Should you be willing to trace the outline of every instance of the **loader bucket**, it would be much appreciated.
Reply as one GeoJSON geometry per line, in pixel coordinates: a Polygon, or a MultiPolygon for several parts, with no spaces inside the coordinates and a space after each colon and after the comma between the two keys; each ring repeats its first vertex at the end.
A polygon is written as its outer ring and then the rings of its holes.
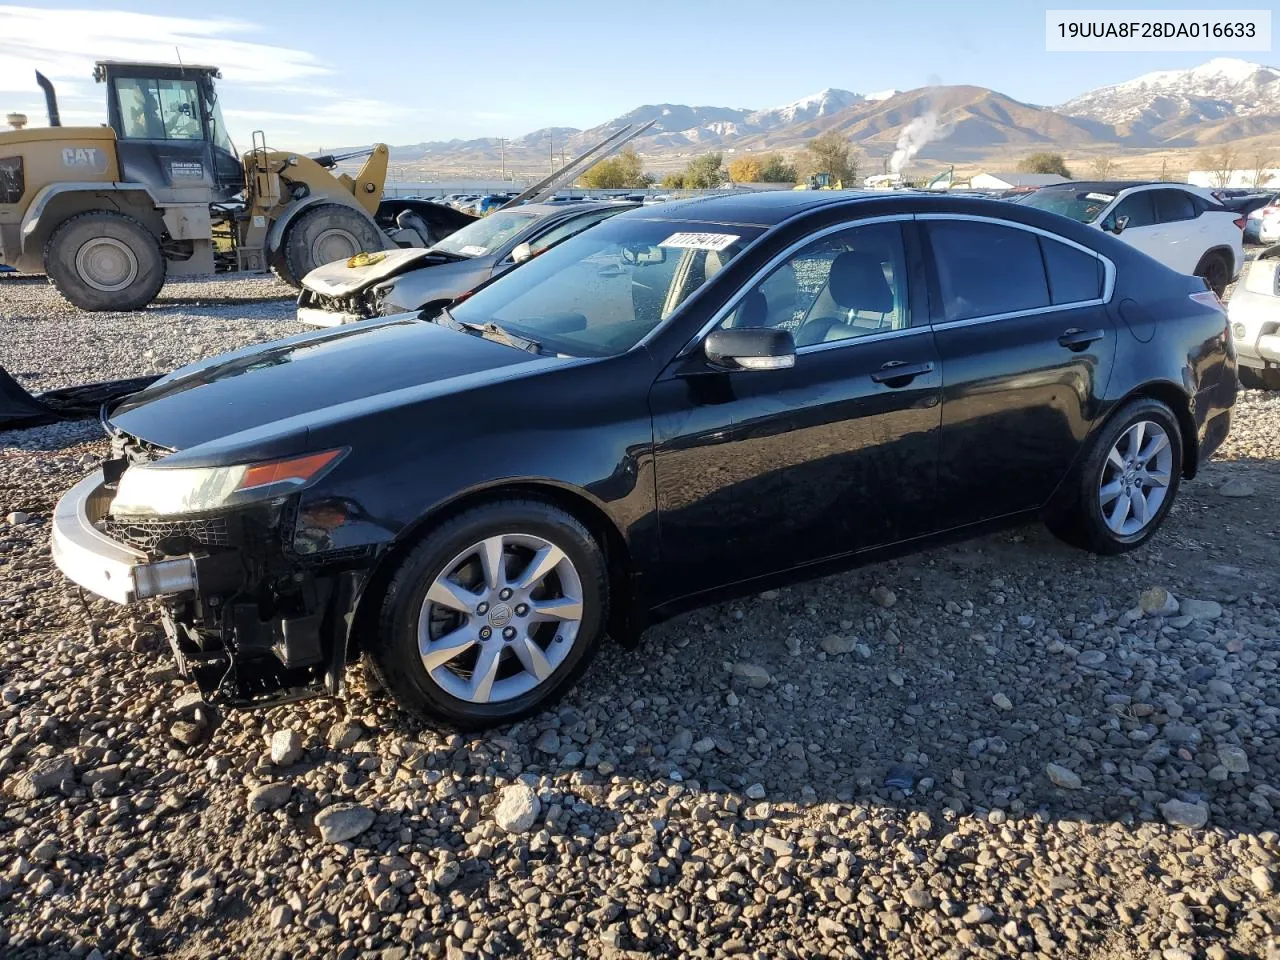
{"type": "Polygon", "coordinates": [[[0,366],[0,429],[6,430],[27,428],[65,420],[87,419],[98,416],[102,406],[144,389],[160,377],[156,375],[112,381],[97,382],[49,391],[33,397],[0,366]]]}

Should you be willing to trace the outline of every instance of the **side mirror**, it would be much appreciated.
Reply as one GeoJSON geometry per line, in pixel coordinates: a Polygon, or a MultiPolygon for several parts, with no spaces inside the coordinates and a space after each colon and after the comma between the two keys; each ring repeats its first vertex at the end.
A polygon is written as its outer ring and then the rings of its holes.
{"type": "Polygon", "coordinates": [[[708,361],[716,366],[731,370],[745,370],[762,371],[792,368],[795,363],[795,346],[793,337],[789,331],[766,328],[719,329],[711,331],[704,342],[704,353],[708,361]]]}
{"type": "Polygon", "coordinates": [[[1114,215],[1107,217],[1103,224],[1104,229],[1118,236],[1126,227],[1129,220],[1128,216],[1115,217],[1114,215]]]}
{"type": "Polygon", "coordinates": [[[511,256],[514,263],[519,264],[524,262],[532,258],[534,254],[530,243],[526,241],[519,244],[513,249],[511,256]]]}

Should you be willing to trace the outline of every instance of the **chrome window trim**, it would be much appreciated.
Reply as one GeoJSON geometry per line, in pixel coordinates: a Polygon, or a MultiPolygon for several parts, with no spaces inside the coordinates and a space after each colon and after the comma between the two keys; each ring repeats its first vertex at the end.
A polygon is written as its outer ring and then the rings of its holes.
{"type": "Polygon", "coordinates": [[[956,320],[940,319],[931,323],[932,328],[948,329],[1028,316],[1104,305],[1110,302],[1114,294],[1116,271],[1115,265],[1109,258],[1074,240],[1035,226],[994,217],[971,214],[926,213],[916,215],[918,221],[934,221],[955,220],[981,222],[1018,229],[1061,243],[1094,257],[1103,264],[1104,276],[1102,297],[997,314],[983,315],[956,320]]]}
{"type": "MultiPolygon", "coordinates": [[[[910,221],[916,218],[911,214],[891,214],[843,222],[831,225],[794,242],[770,260],[744,283],[734,297],[718,310],[696,335],[677,352],[676,359],[686,356],[735,309],[750,291],[774,269],[796,252],[816,241],[835,233],[877,223],[910,221]]],[[[871,335],[883,340],[883,334],[869,334],[865,336],[845,338],[821,344],[815,344],[797,348],[797,354],[810,351],[816,347],[866,341],[871,335]]],[[[884,333],[901,333],[928,329],[928,324],[924,323],[884,333]]],[[[767,236],[770,230],[760,238],[767,236]]]]}
{"type": "Polygon", "coordinates": [[[795,352],[797,356],[863,343],[888,340],[911,335],[932,333],[932,328],[926,325],[881,331],[829,341],[797,347],[795,352]]]}

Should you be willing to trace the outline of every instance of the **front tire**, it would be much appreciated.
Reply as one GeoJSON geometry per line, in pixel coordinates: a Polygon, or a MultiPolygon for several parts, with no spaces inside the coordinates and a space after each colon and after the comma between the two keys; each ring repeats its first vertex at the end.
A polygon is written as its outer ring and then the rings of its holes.
{"type": "Polygon", "coordinates": [[[609,582],[604,552],[585,526],[568,513],[541,501],[510,499],[474,507],[436,528],[408,555],[392,579],[382,603],[377,634],[368,643],[370,665],[378,679],[404,709],[418,717],[471,729],[512,722],[547,707],[573,685],[598,647],[608,618],[609,582]]]}
{"type": "Polygon", "coordinates": [[[284,269],[276,269],[276,275],[297,288],[309,272],[327,263],[347,259],[361,252],[383,250],[383,237],[379,229],[361,212],[341,204],[324,203],[300,213],[295,221],[287,227],[280,251],[284,269]]]}
{"type": "Polygon", "coordinates": [[[1066,509],[1048,519],[1048,525],[1055,534],[1067,542],[1098,554],[1113,555],[1133,550],[1153,537],[1171,508],[1179,487],[1183,462],[1182,438],[1178,421],[1168,406],[1156,400],[1143,398],[1127,403],[1097,432],[1075,478],[1074,500],[1066,509]]]}
{"type": "Polygon", "coordinates": [[[142,309],[154,300],[165,280],[165,262],[158,241],[141,222],[124,214],[106,211],[92,211],[71,217],[58,226],[49,237],[44,248],[44,262],[47,275],[64,298],[73,305],[87,311],[132,311],[142,309]]]}
{"type": "Polygon", "coordinates": [[[1237,368],[1240,385],[1248,389],[1273,390],[1280,390],[1280,368],[1255,369],[1241,365],[1237,368]]]}

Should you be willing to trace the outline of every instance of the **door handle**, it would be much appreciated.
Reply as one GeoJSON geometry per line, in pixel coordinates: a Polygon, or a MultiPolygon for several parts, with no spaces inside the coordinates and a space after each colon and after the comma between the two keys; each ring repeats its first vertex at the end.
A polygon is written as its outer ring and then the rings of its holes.
{"type": "Polygon", "coordinates": [[[1084,330],[1080,328],[1071,328],[1063,333],[1057,340],[1060,345],[1076,352],[1084,350],[1091,344],[1104,338],[1106,332],[1102,330],[1084,330]]]}
{"type": "Polygon", "coordinates": [[[925,362],[913,364],[908,364],[904,361],[889,361],[878,371],[870,375],[873,382],[886,384],[894,387],[906,385],[916,377],[933,371],[935,365],[931,362],[925,362]]]}

